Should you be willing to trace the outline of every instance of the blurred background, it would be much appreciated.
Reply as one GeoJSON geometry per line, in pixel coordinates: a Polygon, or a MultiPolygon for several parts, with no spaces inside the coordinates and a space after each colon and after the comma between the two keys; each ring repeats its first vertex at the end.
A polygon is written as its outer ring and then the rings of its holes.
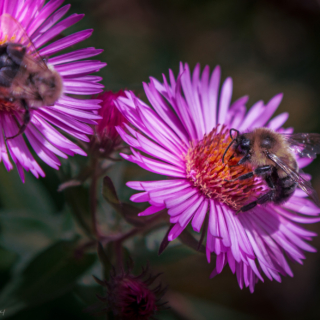
{"type": "MultiPolygon", "coordinates": [[[[203,68],[207,63],[211,68],[218,64],[222,67],[222,79],[232,76],[234,86],[233,101],[244,95],[250,95],[248,107],[260,99],[266,102],[277,93],[284,92],[284,99],[276,113],[290,112],[286,126],[295,128],[295,132],[320,132],[320,0],[158,0],[71,0],[72,7],[69,13],[86,13],[85,18],[67,31],[71,33],[87,28],[94,28],[93,36],[79,45],[105,49],[99,59],[109,64],[101,72],[106,90],[132,89],[145,100],[141,83],[151,76],[161,79],[163,72],[167,75],[169,67],[177,74],[180,61],[188,62],[192,69],[198,61],[203,68]]],[[[0,317],[16,320],[29,319],[95,319],[82,310],[96,301],[95,294],[103,291],[92,279],[92,274],[101,277],[101,268],[94,250],[88,251],[82,260],[73,259],[74,245],[71,240],[77,235],[84,240],[83,233],[72,217],[73,210],[87,209],[88,184],[76,188],[73,197],[57,191],[59,184],[77,173],[87,160],[79,156],[62,162],[62,169],[58,172],[39,162],[48,177],[37,181],[31,174],[27,174],[26,183],[22,184],[15,170],[9,173],[0,165],[0,286],[1,290],[0,317]],[[68,250],[61,250],[61,239],[69,244],[68,250]]],[[[159,312],[158,318],[163,320],[242,319],[320,319],[320,253],[307,253],[304,265],[290,264],[295,276],[283,278],[282,283],[266,280],[258,283],[252,295],[248,289],[240,290],[236,278],[227,267],[218,277],[208,280],[215,263],[208,264],[204,255],[187,248],[176,239],[159,258],[157,250],[167,228],[163,227],[145,237],[138,236],[125,243],[135,262],[137,272],[148,260],[154,272],[163,272],[161,279],[169,288],[164,300],[169,302],[171,309],[159,312]]],[[[121,200],[127,201],[132,193],[124,184],[129,180],[151,180],[155,177],[130,163],[121,162],[115,165],[109,174],[112,178],[121,200]]],[[[101,197],[99,201],[99,220],[106,233],[122,223],[117,215],[101,197]]],[[[305,171],[312,174],[314,186],[320,195],[320,162],[318,158],[305,171]]],[[[320,240],[318,236],[311,244],[320,251],[320,240]]],[[[320,224],[306,227],[320,234],[320,224]]]]}

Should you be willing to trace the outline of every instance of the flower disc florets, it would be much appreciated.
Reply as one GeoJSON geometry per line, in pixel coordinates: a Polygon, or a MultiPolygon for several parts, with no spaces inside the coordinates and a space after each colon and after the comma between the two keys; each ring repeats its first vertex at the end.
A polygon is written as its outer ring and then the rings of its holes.
{"type": "Polygon", "coordinates": [[[250,178],[245,180],[228,181],[234,179],[253,170],[251,164],[241,165],[236,165],[241,158],[231,148],[226,152],[224,164],[222,161],[222,157],[231,141],[228,129],[224,126],[218,126],[212,130],[209,134],[205,135],[202,140],[192,143],[188,150],[185,158],[186,162],[186,175],[190,182],[209,198],[218,200],[220,202],[224,203],[237,211],[246,203],[252,201],[252,199],[260,194],[262,190],[261,181],[254,178],[250,178]]]}

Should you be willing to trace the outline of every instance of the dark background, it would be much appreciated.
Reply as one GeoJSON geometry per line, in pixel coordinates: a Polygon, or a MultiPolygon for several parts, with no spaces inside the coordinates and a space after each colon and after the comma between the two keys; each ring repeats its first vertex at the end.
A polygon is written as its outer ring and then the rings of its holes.
{"type": "MultiPolygon", "coordinates": [[[[266,102],[277,93],[284,92],[284,98],[276,114],[286,111],[291,114],[285,126],[293,126],[296,132],[320,132],[320,0],[271,0],[267,1],[223,0],[89,0],[72,0],[70,13],[86,13],[85,19],[69,29],[69,33],[88,28],[95,28],[93,36],[80,46],[94,46],[105,50],[98,58],[109,63],[101,72],[106,90],[132,89],[144,99],[141,82],[151,76],[161,79],[161,73],[168,74],[169,67],[177,74],[180,61],[188,62],[192,69],[198,61],[203,68],[207,63],[212,69],[217,63],[221,66],[223,79],[230,75],[234,82],[233,101],[244,95],[250,95],[248,107],[261,98],[266,102]]],[[[20,182],[16,171],[8,173],[0,166],[0,286],[2,290],[0,302],[0,310],[6,310],[5,316],[13,320],[28,319],[93,319],[81,311],[95,300],[95,293],[102,293],[101,288],[94,284],[91,274],[100,276],[101,270],[94,251],[88,253],[83,261],[74,261],[71,252],[74,245],[69,241],[77,234],[84,239],[83,233],[72,217],[72,205],[67,205],[65,194],[56,192],[58,185],[87,162],[85,158],[76,157],[64,162],[59,173],[40,162],[47,175],[45,179],[37,180],[29,173],[24,185],[20,182]],[[60,251],[59,246],[50,247],[62,239],[70,242],[70,252],[60,251]]],[[[266,279],[264,284],[259,281],[252,295],[248,289],[240,290],[235,276],[226,268],[220,276],[208,280],[215,263],[208,265],[204,256],[182,246],[177,239],[161,256],[157,257],[157,249],[166,229],[162,228],[144,238],[138,237],[125,243],[135,261],[137,270],[149,260],[154,270],[164,272],[160,279],[170,287],[165,300],[169,301],[172,310],[160,312],[159,319],[177,320],[230,319],[320,319],[320,253],[306,253],[305,265],[291,264],[295,277],[284,277],[281,284],[266,279]]],[[[151,179],[151,175],[133,165],[124,162],[116,165],[111,175],[121,198],[126,201],[132,192],[123,184],[128,180],[151,179]]],[[[100,199],[99,220],[105,232],[111,232],[122,222],[104,201],[100,199]]],[[[304,171],[313,174],[313,184],[320,195],[320,163],[318,159],[304,171]]],[[[81,205],[87,195],[88,186],[75,189],[75,200],[81,205]]],[[[320,233],[320,225],[311,225],[306,228],[320,233]]],[[[316,237],[312,244],[319,250],[320,240],[316,237]]]]}

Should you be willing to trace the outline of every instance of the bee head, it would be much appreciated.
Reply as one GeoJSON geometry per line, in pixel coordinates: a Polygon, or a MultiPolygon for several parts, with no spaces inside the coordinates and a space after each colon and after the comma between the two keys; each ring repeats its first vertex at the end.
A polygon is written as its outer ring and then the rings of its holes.
{"type": "Polygon", "coordinates": [[[49,69],[43,72],[39,72],[34,78],[34,82],[37,88],[39,96],[43,103],[43,105],[51,106],[55,104],[56,101],[60,98],[62,91],[62,80],[59,74],[55,71],[49,69]]]}
{"type": "Polygon", "coordinates": [[[250,140],[246,135],[247,134],[240,134],[238,130],[231,128],[230,131],[230,137],[232,140],[226,149],[223,155],[222,159],[222,163],[224,163],[224,158],[227,152],[232,145],[234,145],[234,149],[238,154],[242,154],[247,155],[249,152],[252,146],[251,138],[250,140]],[[236,136],[234,138],[233,133],[234,131],[236,134],[236,136]]]}

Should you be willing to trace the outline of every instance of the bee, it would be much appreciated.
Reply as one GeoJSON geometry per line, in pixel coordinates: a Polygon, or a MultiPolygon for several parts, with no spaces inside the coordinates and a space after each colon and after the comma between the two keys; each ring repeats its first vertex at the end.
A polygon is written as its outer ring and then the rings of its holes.
{"type": "Polygon", "coordinates": [[[320,153],[320,134],[314,133],[280,134],[270,129],[261,127],[247,133],[240,133],[235,129],[230,129],[230,136],[232,140],[224,152],[222,159],[223,164],[227,150],[232,146],[234,153],[232,157],[236,154],[242,156],[236,165],[241,165],[246,163],[250,163],[254,170],[229,181],[243,180],[251,178],[256,175],[262,177],[266,182],[270,189],[260,196],[254,201],[240,208],[239,212],[244,212],[250,210],[256,206],[270,202],[277,204],[282,204],[290,199],[297,187],[299,187],[313,199],[318,206],[320,205],[318,197],[310,182],[304,179],[299,172],[299,168],[296,159],[295,152],[301,157],[315,158],[316,154],[320,153]],[[235,131],[236,137],[232,136],[235,131]]]}
{"type": "Polygon", "coordinates": [[[63,88],[63,84],[61,76],[49,65],[40,57],[28,36],[22,26],[13,17],[8,14],[4,14],[0,16],[0,30],[3,39],[4,37],[9,40],[0,45],[0,109],[4,109],[15,115],[15,111],[23,112],[22,120],[22,124],[19,125],[20,121],[16,119],[19,126],[19,130],[14,136],[8,137],[5,139],[12,139],[23,133],[31,119],[31,110],[46,106],[53,106],[62,94],[63,88]]]}

